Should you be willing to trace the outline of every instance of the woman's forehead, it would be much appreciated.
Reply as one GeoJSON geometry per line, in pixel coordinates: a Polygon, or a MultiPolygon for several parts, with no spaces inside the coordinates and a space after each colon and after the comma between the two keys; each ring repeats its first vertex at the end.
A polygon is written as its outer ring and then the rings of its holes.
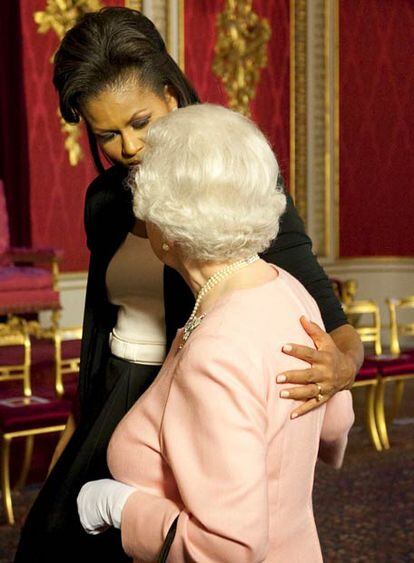
{"type": "Polygon", "coordinates": [[[82,113],[85,118],[91,125],[99,128],[112,129],[118,127],[122,124],[126,125],[133,119],[151,111],[163,101],[148,88],[144,88],[136,84],[126,84],[118,87],[116,86],[106,88],[96,95],[86,100],[82,106],[82,113]]]}

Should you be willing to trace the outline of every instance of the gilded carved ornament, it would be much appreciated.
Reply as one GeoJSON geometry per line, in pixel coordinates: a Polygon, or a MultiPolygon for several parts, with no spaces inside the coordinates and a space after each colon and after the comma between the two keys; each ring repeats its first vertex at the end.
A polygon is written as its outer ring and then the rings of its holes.
{"type": "Polygon", "coordinates": [[[237,0],[226,0],[224,11],[217,18],[217,42],[215,48],[215,55],[213,63],[213,72],[222,79],[228,95],[230,107],[245,115],[250,115],[249,104],[256,94],[256,89],[260,76],[260,69],[267,66],[267,44],[271,35],[269,22],[265,18],[261,18],[252,10],[252,0],[241,1],[237,0]]]}
{"type": "MultiPolygon", "coordinates": [[[[100,0],[47,0],[46,10],[42,11],[38,11],[34,13],[34,19],[38,26],[38,32],[45,34],[52,28],[61,41],[65,34],[85,13],[99,10],[103,6],[100,0]]],[[[69,157],[69,161],[72,166],[76,166],[83,157],[83,152],[78,140],[81,134],[79,125],[68,124],[63,119],[58,112],[61,124],[61,130],[66,136],[64,145],[69,157]]]]}

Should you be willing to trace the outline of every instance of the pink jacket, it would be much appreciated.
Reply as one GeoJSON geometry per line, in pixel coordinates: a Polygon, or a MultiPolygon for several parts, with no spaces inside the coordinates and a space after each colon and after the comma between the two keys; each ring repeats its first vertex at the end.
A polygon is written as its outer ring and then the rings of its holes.
{"type": "Polygon", "coordinates": [[[342,455],[348,431],[354,419],[350,392],[342,392],[312,413],[294,420],[289,419],[295,403],[278,397],[284,386],[275,384],[276,375],[286,370],[306,367],[306,363],[281,353],[281,347],[288,342],[314,345],[299,323],[301,314],[323,326],[317,305],[300,283],[282,269],[277,279],[255,288],[237,290],[217,302],[180,351],[176,340],[157,379],[118,425],[109,445],[108,461],[113,477],[136,488],[123,509],[121,530],[124,550],[137,561],[155,561],[171,524],[179,516],[177,529],[168,560],[172,562],[223,563],[263,562],[306,563],[321,562],[322,558],[312,510],[312,487],[320,439],[340,443],[338,457],[342,455]]]}

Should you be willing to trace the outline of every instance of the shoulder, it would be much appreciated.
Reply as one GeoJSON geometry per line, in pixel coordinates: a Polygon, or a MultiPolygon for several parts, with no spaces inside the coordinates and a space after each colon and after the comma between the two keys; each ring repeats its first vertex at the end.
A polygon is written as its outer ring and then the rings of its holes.
{"type": "Polygon", "coordinates": [[[127,175],[127,170],[115,165],[97,177],[90,185],[87,191],[85,203],[85,228],[87,236],[87,242],[90,250],[105,245],[105,240],[114,241],[117,237],[117,233],[125,233],[133,226],[134,218],[132,204],[132,194],[125,182],[127,175]]]}
{"type": "Polygon", "coordinates": [[[257,364],[256,360],[258,351],[251,348],[247,350],[243,340],[233,333],[220,332],[215,334],[212,323],[207,323],[204,329],[197,333],[198,329],[192,334],[181,352],[182,356],[177,364],[174,375],[175,384],[188,390],[192,390],[197,393],[203,390],[207,391],[213,387],[219,387],[222,391],[226,389],[245,389],[254,394],[263,395],[260,390],[263,386],[264,380],[260,381],[260,375],[262,371],[257,364]]]}
{"type": "Polygon", "coordinates": [[[296,331],[297,326],[301,331],[300,316],[304,315],[318,323],[321,323],[319,310],[315,301],[303,285],[294,277],[282,268],[273,266],[278,275],[271,281],[256,287],[237,291],[214,312],[216,326],[212,327],[216,334],[234,334],[238,338],[242,338],[247,342],[252,342],[256,347],[260,348],[260,343],[264,343],[263,346],[278,339],[285,340],[288,334],[296,331]]]}
{"type": "Polygon", "coordinates": [[[109,194],[113,193],[116,194],[123,185],[127,176],[127,171],[119,166],[113,166],[106,170],[94,179],[88,187],[86,194],[86,205],[92,205],[94,202],[105,194],[109,194]]]}
{"type": "Polygon", "coordinates": [[[295,277],[287,271],[279,267],[278,266],[280,284],[284,290],[280,292],[279,299],[279,306],[285,310],[285,314],[292,309],[294,315],[304,315],[311,320],[323,328],[324,327],[319,308],[317,303],[313,297],[302,283],[295,277]]]}
{"type": "Polygon", "coordinates": [[[220,358],[246,364],[249,368],[259,369],[264,359],[272,357],[275,349],[290,341],[309,345],[309,339],[300,322],[300,316],[305,316],[323,328],[322,320],[316,302],[300,282],[284,270],[278,268],[279,276],[273,281],[258,287],[236,291],[216,306],[206,317],[190,337],[188,343],[194,342],[193,352],[194,360],[205,357],[217,357],[220,353],[220,358]]]}

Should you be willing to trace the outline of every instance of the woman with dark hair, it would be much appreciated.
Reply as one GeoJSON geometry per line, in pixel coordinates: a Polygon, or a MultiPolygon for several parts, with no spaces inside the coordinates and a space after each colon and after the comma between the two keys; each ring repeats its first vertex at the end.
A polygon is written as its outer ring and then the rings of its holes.
{"type": "Polygon", "coordinates": [[[95,535],[111,527],[120,528],[124,550],[137,562],[157,560],[163,547],[165,531],[177,529],[168,554],[168,562],[226,563],[293,562],[320,563],[322,559],[312,508],[312,486],[317,457],[339,468],[343,459],[349,430],[354,420],[350,390],[337,393],[327,404],[296,420],[290,420],[291,404],[274,391],[274,371],[302,368],[301,360],[283,354],[280,344],[287,338],[310,347],[313,343],[297,320],[304,314],[323,327],[318,306],[299,282],[282,269],[259,259],[258,252],[263,252],[276,237],[287,197],[281,188],[275,189],[279,166],[266,138],[252,122],[232,110],[210,104],[199,104],[173,111],[153,125],[148,133],[146,152],[131,179],[135,215],[146,222],[149,241],[157,258],[180,273],[197,297],[195,307],[183,329],[179,330],[157,379],[125,415],[110,440],[107,459],[113,479],[102,479],[84,484],[78,498],[79,517],[86,532],[95,535]]]}
{"type": "MultiPolygon", "coordinates": [[[[87,536],[81,527],[77,513],[76,498],[84,482],[110,477],[106,462],[106,449],[114,428],[156,376],[178,328],[184,325],[194,304],[194,297],[182,278],[171,268],[165,267],[153,256],[148,241],[136,235],[145,235],[144,224],[135,219],[132,208],[132,197],[124,182],[130,167],[139,163],[145,146],[145,135],[150,124],[174,109],[199,102],[196,92],[167,52],[163,41],[153,24],[139,12],[123,8],[108,8],[88,14],[66,34],[55,56],[54,83],[59,94],[61,114],[67,122],[76,123],[82,118],[86,125],[93,156],[99,175],[87,190],[85,208],[85,224],[88,246],[91,252],[85,308],[79,380],[79,413],[70,419],[53,461],[54,466],[25,523],[15,562],[59,562],[94,559],[111,562],[128,560],[122,549],[118,530],[111,529],[98,536],[87,536]],[[100,153],[114,166],[104,171],[100,153]]],[[[305,319],[301,321],[317,349],[287,342],[283,352],[308,362],[309,368],[275,375],[275,383],[292,383],[300,385],[287,390],[288,398],[303,401],[290,416],[299,416],[323,404],[338,391],[351,386],[362,359],[362,347],[356,332],[349,326],[327,278],[311,252],[311,244],[291,199],[287,196],[287,210],[282,219],[278,239],[261,255],[263,259],[284,268],[301,282],[318,303],[327,333],[305,319]]]]}

